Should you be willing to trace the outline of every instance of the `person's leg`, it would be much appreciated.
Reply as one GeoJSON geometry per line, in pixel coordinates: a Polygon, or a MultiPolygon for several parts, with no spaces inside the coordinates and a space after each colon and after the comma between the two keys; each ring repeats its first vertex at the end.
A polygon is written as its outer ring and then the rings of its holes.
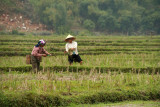
{"type": "Polygon", "coordinates": [[[37,69],[37,62],[35,57],[33,56],[31,56],[32,69],[32,72],[35,73],[36,73],[37,69]]]}
{"type": "Polygon", "coordinates": [[[37,73],[40,69],[40,62],[38,60],[37,65],[37,73]]]}
{"type": "Polygon", "coordinates": [[[37,63],[36,62],[32,62],[32,69],[33,73],[36,73],[37,71],[37,63]]]}
{"type": "Polygon", "coordinates": [[[83,61],[80,61],[80,65],[84,64],[83,63],[83,61]]]}
{"type": "Polygon", "coordinates": [[[68,54],[68,59],[70,67],[73,63],[73,57],[69,55],[68,54]]]}
{"type": "Polygon", "coordinates": [[[73,63],[69,62],[70,67],[73,63]]]}
{"type": "Polygon", "coordinates": [[[80,63],[81,66],[83,63],[83,62],[80,56],[78,55],[75,56],[75,61],[80,63]]]}

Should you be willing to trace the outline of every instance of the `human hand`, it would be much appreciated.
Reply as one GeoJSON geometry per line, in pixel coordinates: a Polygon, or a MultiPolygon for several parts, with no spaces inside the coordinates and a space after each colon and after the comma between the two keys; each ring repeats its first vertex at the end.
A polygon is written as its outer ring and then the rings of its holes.
{"type": "Polygon", "coordinates": [[[68,53],[66,52],[68,51],[64,51],[64,54],[68,53]]]}

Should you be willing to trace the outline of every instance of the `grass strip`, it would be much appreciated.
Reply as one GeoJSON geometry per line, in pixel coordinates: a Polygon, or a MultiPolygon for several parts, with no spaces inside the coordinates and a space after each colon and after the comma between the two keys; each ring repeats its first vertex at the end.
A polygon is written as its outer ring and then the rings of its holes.
{"type": "MultiPolygon", "coordinates": [[[[43,68],[41,65],[40,69],[45,71],[49,71],[56,72],[63,71],[76,72],[80,72],[84,70],[90,72],[92,70],[99,72],[106,73],[108,72],[106,71],[117,71],[126,73],[130,72],[137,73],[160,73],[160,67],[157,67],[153,68],[155,67],[139,68],[133,68],[117,67],[93,67],[77,66],[48,66],[43,68]]],[[[21,66],[17,67],[0,67],[0,71],[8,72],[11,71],[15,71],[28,72],[32,70],[32,67],[30,66],[21,66]]]]}

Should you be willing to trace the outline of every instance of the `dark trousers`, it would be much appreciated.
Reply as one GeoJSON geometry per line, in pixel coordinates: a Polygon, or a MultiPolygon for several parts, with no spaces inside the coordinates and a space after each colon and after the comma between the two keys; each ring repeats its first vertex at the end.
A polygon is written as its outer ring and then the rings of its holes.
{"type": "Polygon", "coordinates": [[[74,62],[79,62],[79,64],[82,60],[80,56],[75,54],[73,55],[68,55],[68,60],[70,64],[72,64],[74,60],[74,62]]]}
{"type": "Polygon", "coordinates": [[[33,72],[36,73],[39,71],[40,67],[40,62],[36,57],[31,55],[31,59],[32,67],[33,72]]]}

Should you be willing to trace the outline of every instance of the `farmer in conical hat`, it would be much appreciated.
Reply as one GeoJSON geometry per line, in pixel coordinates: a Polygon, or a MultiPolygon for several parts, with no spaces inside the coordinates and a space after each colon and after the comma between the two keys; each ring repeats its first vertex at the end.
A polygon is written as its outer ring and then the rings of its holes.
{"type": "Polygon", "coordinates": [[[46,44],[46,42],[42,39],[40,40],[39,40],[38,44],[34,46],[34,47],[31,54],[31,60],[33,72],[35,72],[39,71],[40,63],[43,55],[44,58],[45,57],[48,55],[52,55],[49,53],[43,48],[46,44]]]}
{"type": "Polygon", "coordinates": [[[68,53],[68,60],[70,65],[72,65],[73,61],[75,62],[79,62],[82,66],[82,60],[78,53],[77,44],[78,43],[73,40],[77,39],[73,36],[72,35],[68,35],[65,40],[67,42],[65,46],[66,49],[65,53],[68,53]]]}

